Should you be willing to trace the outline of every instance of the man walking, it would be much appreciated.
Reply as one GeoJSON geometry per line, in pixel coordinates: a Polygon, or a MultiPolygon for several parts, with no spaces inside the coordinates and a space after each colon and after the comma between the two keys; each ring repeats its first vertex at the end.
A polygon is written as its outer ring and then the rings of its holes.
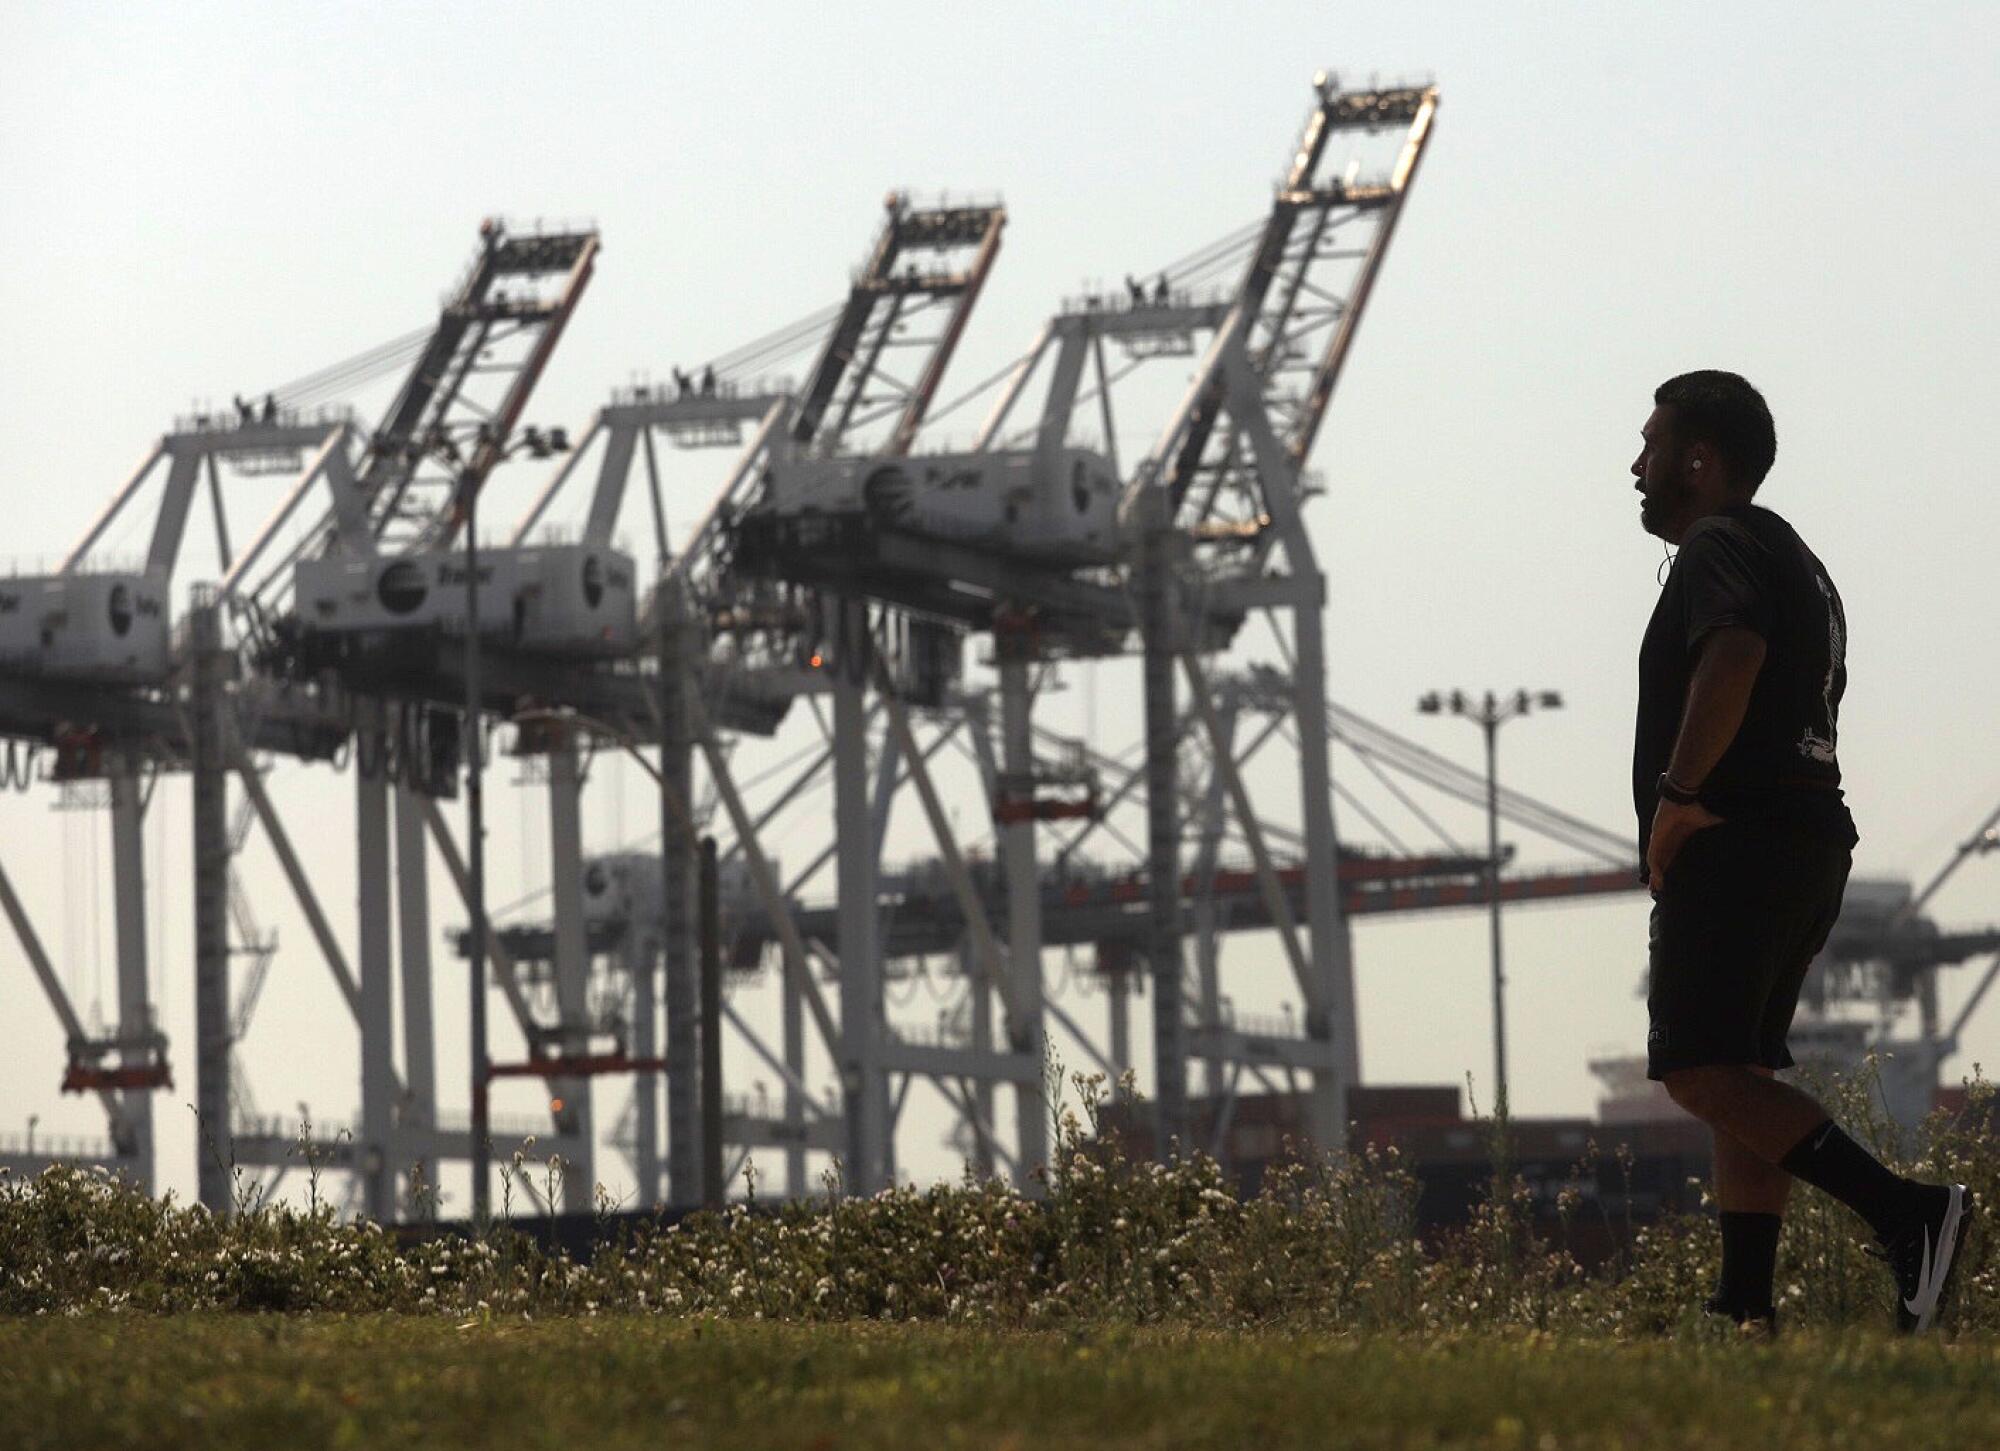
{"type": "Polygon", "coordinates": [[[1847,1135],[1811,1097],[1771,1075],[1794,1062],[1785,1042],[1807,968],[1834,926],[1857,837],[1839,787],[1836,715],[1846,685],[1844,608],[1827,571],[1785,520],[1751,501],[1776,456],[1775,428],[1762,395],[1738,374],[1701,370],[1661,384],[1633,468],[1644,528],[1678,550],[1642,644],[1633,776],[1642,858],[1655,902],[1650,922],[1648,1069],[1678,1105],[1711,1126],[1723,1245],[1721,1284],[1707,1309],[1774,1330],[1773,1279],[1781,1221],[1792,1178],[1805,1179],[1865,1219],[1897,1279],[1897,1323],[1908,1332],[1927,1330],[1950,1283],[1972,1206],[1964,1185],[1925,1185],[1893,1173],[1847,1135]]]}

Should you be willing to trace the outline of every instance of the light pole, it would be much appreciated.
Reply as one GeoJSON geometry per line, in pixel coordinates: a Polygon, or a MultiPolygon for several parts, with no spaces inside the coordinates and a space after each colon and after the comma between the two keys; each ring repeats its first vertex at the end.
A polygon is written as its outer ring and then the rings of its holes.
{"type": "Polygon", "coordinates": [[[1430,692],[1419,699],[1417,709],[1423,714],[1449,714],[1470,719],[1481,727],[1485,739],[1488,829],[1487,876],[1492,984],[1496,1112],[1505,1112],[1508,1100],[1504,991],[1505,984],[1501,928],[1500,852],[1498,834],[1497,785],[1497,736],[1500,725],[1536,710],[1560,709],[1563,703],[1559,693],[1552,690],[1533,692],[1523,689],[1503,698],[1488,690],[1478,700],[1462,691],[1430,692]]]}
{"type": "Polygon", "coordinates": [[[524,450],[537,459],[568,451],[567,433],[558,427],[546,433],[530,425],[512,444],[483,436],[474,461],[459,474],[457,512],[466,536],[464,661],[467,783],[467,877],[471,921],[469,946],[471,1095],[470,1146],[473,1222],[483,1224],[489,1215],[490,1141],[488,1107],[489,1072],[485,985],[487,941],[483,807],[483,755],[478,588],[477,496],[486,472],[504,458],[524,450]]]}

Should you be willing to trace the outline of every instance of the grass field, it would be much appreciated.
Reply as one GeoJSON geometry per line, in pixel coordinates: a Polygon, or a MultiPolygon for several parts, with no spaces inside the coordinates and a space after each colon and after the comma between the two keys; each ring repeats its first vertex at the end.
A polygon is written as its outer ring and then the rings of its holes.
{"type": "MultiPolygon", "coordinates": [[[[1561,1193],[1556,1238],[1537,1233],[1529,1187],[1502,1167],[1465,1224],[1429,1243],[1415,1233],[1415,1182],[1392,1149],[1293,1161],[1241,1198],[1211,1159],[1134,1164],[1065,1110],[1036,1195],[986,1180],[814,1198],[614,1227],[606,1223],[587,1257],[546,1250],[504,1221],[464,1233],[400,1237],[377,1225],[246,1197],[227,1214],[147,1197],[104,1176],[63,1168],[0,1183],[0,1451],[81,1448],[491,1447],[607,1451],[623,1447],[1149,1447],[1504,1446],[1756,1447],[2000,1446],[2000,1254],[1974,1234],[1940,1336],[1889,1339],[1889,1279],[1863,1251],[1855,1216],[1812,1190],[1794,1196],[1777,1269],[1787,1336],[1775,1346],[1742,1339],[1697,1311],[1717,1276],[1718,1234],[1705,1213],[1626,1224],[1611,1260],[1586,1270],[1567,1245],[1574,1218],[1610,1210],[1561,1193]]],[[[1904,1162],[2000,1205],[2000,1138],[1987,1084],[1965,1115],[1936,1121],[1904,1162]]],[[[1868,1097],[1854,1093],[1849,1121],[1867,1123],[1868,1097]]]]}
{"type": "Polygon", "coordinates": [[[1501,1446],[1759,1447],[1986,1445],[2000,1444],[2000,1341],[1903,1341],[1862,1334],[1792,1336],[1774,1346],[1734,1343],[1718,1333],[1626,1342],[1496,1334],[1437,1339],[1176,1331],[991,1332],[931,1326],[805,1326],[621,1316],[524,1322],[383,1316],[88,1316],[0,1322],[0,1444],[17,1451],[62,1448],[504,1447],[604,1451],[627,1447],[1154,1447],[1501,1446]]]}

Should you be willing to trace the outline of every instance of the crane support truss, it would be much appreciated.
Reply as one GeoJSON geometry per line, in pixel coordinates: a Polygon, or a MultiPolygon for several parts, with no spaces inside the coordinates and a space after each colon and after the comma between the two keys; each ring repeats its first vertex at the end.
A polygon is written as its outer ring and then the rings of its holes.
{"type": "MultiPolygon", "coordinates": [[[[493,976],[528,1047],[521,1074],[549,1082],[550,1119],[508,1126],[571,1160],[570,1207],[589,1200],[594,1079],[629,1073],[635,1096],[608,1136],[630,1158],[643,1198],[690,1201],[700,1158],[691,863],[697,833],[716,829],[741,886],[723,914],[734,981],[771,960],[783,1023],[777,1039],[727,1004],[728,1044],[778,1075],[779,1094],[725,1096],[724,1141],[782,1151],[790,1190],[805,1191],[808,1153],[841,1155],[850,1187],[867,1191],[896,1178],[898,1124],[920,1078],[949,1106],[966,1157],[1025,1182],[1046,1151],[1046,1027],[1060,1024],[1107,1073],[1130,1068],[1137,966],[1150,967],[1161,1142],[1184,1130],[1189,1063],[1227,1097],[1244,1077],[1306,1075],[1315,1135],[1336,1143],[1359,1064],[1348,921],[1356,915],[1483,905],[1488,861],[1459,849],[1366,851],[1337,841],[1332,802],[1360,802],[1330,771],[1336,744],[1433,827],[1401,785],[1483,800],[1474,776],[1331,702],[1324,678],[1326,584],[1303,518],[1309,460],[1426,150],[1438,101],[1431,86],[1347,89],[1323,76],[1288,168],[1260,223],[1125,298],[1066,305],[1005,374],[969,454],[932,457],[916,444],[995,261],[1007,216],[996,204],[919,205],[898,194],[840,304],[665,386],[624,389],[599,411],[514,526],[506,550],[533,551],[542,532],[608,551],[640,472],[661,581],[631,648],[592,657],[498,643],[482,653],[483,699],[546,769],[553,918],[489,928],[493,976]],[[1083,547],[1024,525],[930,525],[892,492],[800,532],[773,524],[780,485],[890,468],[897,487],[976,493],[1007,469],[1016,501],[1052,484],[1083,513],[1086,475],[1098,459],[1123,493],[1116,530],[1083,547]],[[664,854],[652,907],[595,903],[579,823],[585,743],[659,747],[664,854]],[[1114,668],[1137,651],[1149,722],[1136,750],[1110,756],[1058,738],[1035,718],[1073,661],[1114,668]],[[1245,932],[1275,943],[1301,1011],[1279,1020],[1230,1008],[1221,947],[1245,932]],[[1120,466],[1124,379],[1155,359],[1195,359],[1193,377],[1145,450],[1120,466]],[[725,477],[678,552],[670,550],[660,447],[730,450],[725,477]],[[1103,1039],[1044,983],[1045,954],[1084,950],[1107,1002],[1103,1039]],[[771,781],[744,750],[808,709],[823,733],[810,758],[771,781]],[[891,870],[881,855],[903,786],[913,787],[936,862],[891,870]],[[780,865],[766,843],[830,784],[824,848],[780,865]],[[891,994],[938,962],[952,985],[934,1028],[890,1012],[891,994]],[[953,750],[971,761],[988,810],[968,832],[947,793],[953,750]],[[966,688],[958,664],[966,634],[991,637],[994,689],[966,688]],[[1275,660],[1217,662],[1254,623],[1271,626],[1275,660]],[[817,342],[797,386],[753,368],[817,342]],[[1342,143],[1392,142],[1382,166],[1348,165],[1342,143]],[[1219,295],[1201,284],[1235,257],[1241,274],[1219,295]],[[815,1091],[814,1060],[832,1066],[837,1092],[815,1091]],[[654,1075],[666,1080],[664,1164],[654,1075]]],[[[150,1175],[150,1092],[168,1072],[148,997],[139,825],[157,771],[196,775],[197,1100],[225,1161],[282,1171],[297,1132],[256,1113],[233,1055],[271,960],[232,865],[249,823],[260,824],[361,1040],[361,1124],[313,1136],[321,1161],[354,1174],[369,1212],[394,1215],[418,1165],[471,1155],[470,1132],[438,1111],[426,930],[430,853],[468,896],[467,870],[443,816],[466,677],[450,628],[387,637],[300,669],[294,568],[304,560],[442,557],[501,459],[596,264],[592,231],[517,234],[492,223],[434,326],[376,354],[411,366],[375,430],[303,406],[308,387],[185,421],[156,444],[51,578],[110,596],[102,543],[165,468],[144,566],[123,579],[164,599],[205,487],[222,581],[190,617],[187,641],[143,656],[0,657],[0,733],[52,749],[57,773],[106,780],[118,897],[120,1026],[109,1038],[88,1037],[12,883],[0,873],[0,904],[71,1042],[73,1085],[100,1095],[113,1142],[66,1150],[150,1175]],[[322,760],[354,752],[362,909],[351,952],[317,895],[265,781],[272,758],[322,760]],[[255,529],[231,527],[223,474],[289,477],[255,529]],[[401,1064],[389,1037],[401,988],[401,1064]]],[[[1507,901],[1553,901],[1635,890],[1624,838],[1506,792],[1502,815],[1595,860],[1569,870],[1503,876],[1507,901]]],[[[1831,973],[1887,975],[1912,991],[1936,965],[1991,951],[2000,936],[1918,932],[1916,903],[1890,933],[1830,950],[1831,973]]],[[[229,1187],[205,1172],[202,1197],[223,1206],[229,1187]]]]}
{"type": "MultiPolygon", "coordinates": [[[[894,1171],[881,1126],[908,1087],[894,1070],[927,1071],[968,1116],[971,1143],[990,1151],[993,1081],[1019,1085],[1020,1164],[1034,1163],[1030,1127],[1046,1112],[1021,1072],[984,1047],[987,992],[998,992],[1014,1058],[1038,1059],[1044,1006],[1037,986],[1051,903],[1038,862],[1038,836],[1070,814],[1036,792],[1061,774],[1036,752],[1031,677],[1053,659],[1121,654],[1141,635],[1163,663],[1150,680],[1186,673],[1206,693],[1204,656],[1228,645],[1254,614],[1290,620],[1280,695],[1298,745],[1304,818],[1278,858],[1279,825],[1265,820],[1224,752],[1213,775],[1252,854],[1255,914],[1280,935],[1306,998],[1304,1043],[1289,1058],[1315,1072],[1316,1125],[1330,1142],[1344,1116],[1341,1094],[1359,1069],[1327,754],[1333,737],[1322,675],[1324,585],[1300,518],[1301,471],[1426,143],[1437,95],[1428,87],[1352,92],[1322,81],[1304,139],[1230,297],[1208,300],[1168,285],[1124,308],[1091,303],[1056,317],[1006,381],[974,449],[1043,473],[1066,466],[1077,419],[1093,403],[1107,454],[1117,452],[1108,346],[1132,360],[1192,355],[1196,336],[1210,337],[1192,388],[1133,482],[1126,545],[1086,566],[1014,545],[965,542],[873,507],[793,522],[767,492],[773,465],[738,469],[673,569],[687,584],[682,602],[712,632],[703,697],[724,699],[750,659],[778,667],[808,650],[834,700],[830,743],[839,903],[805,939],[837,944],[815,954],[841,981],[840,1065],[851,1183],[871,1189],[894,1171]],[[916,758],[911,774],[940,854],[946,899],[925,949],[949,946],[982,986],[971,995],[969,1039],[914,1051],[906,1029],[877,1027],[883,983],[910,914],[883,914],[876,856],[898,762],[916,758]],[[910,705],[949,721],[968,720],[1002,842],[1003,882],[990,895],[975,883],[918,746],[910,705]],[[926,689],[909,651],[884,648],[904,619],[993,634],[1001,684],[999,751],[970,696],[926,689]],[[1402,147],[1382,177],[1327,179],[1332,137],[1397,127],[1402,147]],[[1047,393],[1018,450],[1005,430],[1046,363],[1047,393]],[[870,687],[890,726],[877,745],[864,733],[870,687]],[[1156,499],[1156,545],[1141,552],[1140,502],[1156,499]],[[760,629],[780,643],[755,657],[741,646],[760,629]]],[[[768,458],[836,456],[829,434],[866,413],[842,370],[875,365],[900,312],[896,299],[869,315],[905,233],[893,213],[780,439],[764,414],[768,458]]],[[[1156,824],[1152,867],[1126,879],[1155,885],[1152,937],[1161,1092],[1170,1109],[1184,1094],[1170,1083],[1198,1037],[1208,1059],[1233,1051],[1200,1016],[1186,1032],[1179,994],[1180,829],[1174,814],[1156,824]]],[[[1169,695],[1149,736],[1153,803],[1173,806],[1186,732],[1169,695]]],[[[977,479],[979,464],[919,459],[902,477],[977,479]]],[[[870,448],[847,448],[882,460],[907,455],[914,430],[898,424],[870,448]]],[[[989,222],[966,277],[968,297],[999,233],[989,222]]],[[[606,480],[628,467],[638,451],[628,442],[606,449],[606,480]]],[[[1210,936],[1249,920],[1234,908],[1211,917],[1210,936]]],[[[786,948],[788,993],[798,991],[800,949],[786,948]]],[[[977,229],[954,220],[952,239],[970,244],[977,229]]],[[[1089,942],[1129,941],[1126,924],[1089,942]]],[[[681,871],[668,871],[668,899],[684,888],[681,871]]],[[[532,956],[536,937],[529,928],[514,946],[532,956]]],[[[740,837],[748,808],[730,805],[740,837]]]]}
{"type": "MultiPolygon", "coordinates": [[[[387,961],[376,932],[386,901],[365,912],[358,986],[264,785],[255,757],[337,760],[374,705],[323,679],[286,679],[260,670],[291,560],[332,540],[369,552],[449,537],[461,501],[492,469],[591,273],[597,241],[589,231],[517,235],[495,222],[482,228],[479,251],[427,338],[380,428],[363,438],[346,412],[271,395],[184,419],[157,442],[49,578],[11,581],[57,612],[62,626],[23,650],[0,641],[0,733],[15,741],[50,751],[50,773],[64,781],[103,779],[111,811],[119,969],[119,1025],[109,1038],[86,1036],[54,977],[44,986],[72,1045],[66,1084],[104,1098],[117,1168],[142,1183],[152,1182],[150,1092],[172,1082],[149,994],[144,932],[148,901],[138,834],[148,782],[162,769],[193,773],[197,1014],[196,1083],[203,1202],[226,1210],[235,1192],[224,1166],[284,1166],[298,1135],[259,1121],[232,1051],[252,1015],[275,946],[257,927],[232,861],[243,839],[227,823],[229,778],[238,775],[361,1030],[370,1209],[391,1212],[388,1184],[402,1165],[433,1153],[430,1092],[412,1096],[388,1059],[387,961]],[[184,630],[170,629],[173,590],[199,493],[208,492],[221,587],[197,592],[184,630]],[[112,529],[136,508],[163,466],[143,564],[124,570],[101,556],[112,529]],[[293,474],[258,529],[232,528],[224,476],[257,479],[293,474]],[[300,504],[322,487],[332,498],[319,526],[291,533],[300,504]],[[232,1005],[231,958],[247,960],[251,969],[232,1005]],[[446,463],[450,490],[430,488],[438,460],[446,463]],[[248,626],[232,638],[221,610],[248,626]]],[[[407,1061],[429,1078],[429,1015],[406,995],[407,1061]]],[[[399,877],[406,921],[421,913],[421,856],[409,854],[399,877]]],[[[404,942],[406,987],[427,997],[423,944],[404,942]]],[[[40,949],[24,908],[9,892],[17,935],[40,949]]],[[[364,888],[386,857],[363,839],[364,888]]]]}

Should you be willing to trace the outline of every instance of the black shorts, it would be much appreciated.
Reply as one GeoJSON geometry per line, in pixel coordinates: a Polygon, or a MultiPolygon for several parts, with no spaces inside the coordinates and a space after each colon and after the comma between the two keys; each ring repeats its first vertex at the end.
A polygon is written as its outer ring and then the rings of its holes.
{"type": "Polygon", "coordinates": [[[1779,1070],[1794,1064],[1786,1040],[1806,972],[1835,924],[1851,863],[1849,842],[1808,826],[1737,819],[1699,831],[1688,839],[1667,872],[1650,915],[1647,1070],[1653,1080],[1680,1068],[1750,1064],[1779,1070]]]}

